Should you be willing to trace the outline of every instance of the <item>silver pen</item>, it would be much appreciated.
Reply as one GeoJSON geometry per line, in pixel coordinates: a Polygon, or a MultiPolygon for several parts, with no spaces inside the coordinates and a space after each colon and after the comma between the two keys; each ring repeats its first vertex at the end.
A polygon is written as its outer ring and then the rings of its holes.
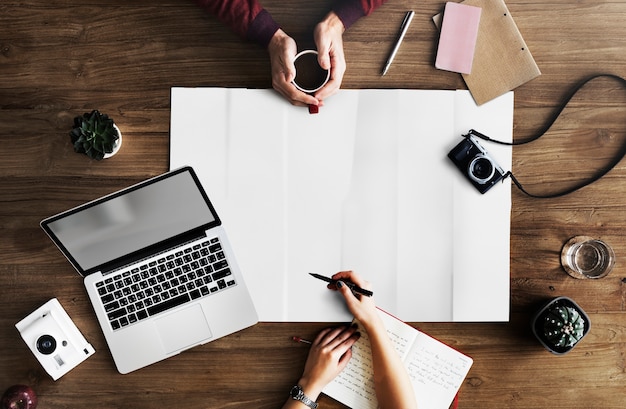
{"type": "Polygon", "coordinates": [[[392,62],[409,27],[414,15],[414,11],[408,11],[402,23],[399,36],[391,53],[385,65],[381,75],[384,76],[388,70],[392,62]]]}

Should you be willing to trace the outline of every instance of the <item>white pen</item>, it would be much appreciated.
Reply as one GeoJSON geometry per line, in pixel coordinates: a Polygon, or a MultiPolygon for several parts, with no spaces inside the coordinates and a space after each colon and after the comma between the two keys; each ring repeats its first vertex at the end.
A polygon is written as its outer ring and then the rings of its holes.
{"type": "Polygon", "coordinates": [[[409,27],[414,15],[414,11],[408,11],[402,23],[399,36],[391,53],[386,63],[382,72],[382,76],[384,76],[388,70],[392,62],[409,27]]]}

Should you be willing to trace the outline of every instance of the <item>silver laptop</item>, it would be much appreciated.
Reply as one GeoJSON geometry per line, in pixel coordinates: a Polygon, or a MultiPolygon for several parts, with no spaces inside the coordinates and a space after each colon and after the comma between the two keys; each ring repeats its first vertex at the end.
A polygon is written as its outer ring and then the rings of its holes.
{"type": "Polygon", "coordinates": [[[43,220],[40,225],[81,275],[119,372],[125,374],[177,354],[187,349],[219,338],[258,323],[258,316],[221,222],[192,168],[183,167],[43,220]]]}

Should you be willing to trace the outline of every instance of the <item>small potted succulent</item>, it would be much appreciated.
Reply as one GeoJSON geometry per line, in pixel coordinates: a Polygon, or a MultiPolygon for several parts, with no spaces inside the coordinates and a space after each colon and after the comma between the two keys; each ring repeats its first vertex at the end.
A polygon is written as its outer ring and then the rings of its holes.
{"type": "Polygon", "coordinates": [[[583,309],[568,297],[557,297],[546,304],[536,313],[532,321],[532,329],[534,334],[539,340],[543,346],[551,352],[558,355],[564,354],[568,352],[577,345],[588,332],[590,328],[590,321],[583,309]]]}
{"type": "Polygon", "coordinates": [[[85,154],[89,157],[93,159],[99,160],[113,156],[120,148],[122,141],[121,134],[118,128],[112,119],[96,110],[74,118],[74,126],[70,133],[72,143],[76,152],[85,154]]]}

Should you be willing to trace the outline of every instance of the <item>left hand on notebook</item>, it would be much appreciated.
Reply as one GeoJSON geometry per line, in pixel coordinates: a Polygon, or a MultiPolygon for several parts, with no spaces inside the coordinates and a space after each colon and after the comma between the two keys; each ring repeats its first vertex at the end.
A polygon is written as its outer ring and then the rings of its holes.
{"type": "Polygon", "coordinates": [[[316,399],[322,389],[340,373],[347,364],[351,357],[351,347],[358,340],[360,336],[355,326],[348,327],[326,328],[320,332],[312,343],[302,376],[299,383],[302,387],[305,393],[312,399],[316,399]]]}

